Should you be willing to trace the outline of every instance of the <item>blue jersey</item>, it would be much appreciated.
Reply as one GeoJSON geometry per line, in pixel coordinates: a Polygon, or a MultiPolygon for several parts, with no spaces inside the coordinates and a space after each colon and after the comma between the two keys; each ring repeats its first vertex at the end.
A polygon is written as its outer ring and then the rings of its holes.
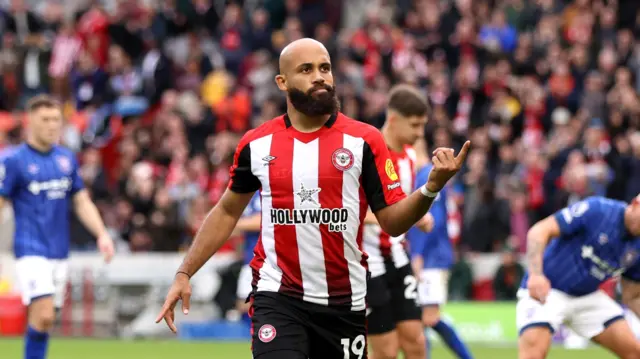
{"type": "MultiPolygon", "coordinates": [[[[249,264],[252,259],[254,255],[253,253],[259,237],[260,233],[258,232],[246,232],[244,236],[245,236],[244,252],[244,260],[245,264],[249,264]]],[[[257,191],[252,198],[250,202],[243,212],[242,217],[249,217],[261,214],[261,195],[257,191]]]]}
{"type": "MultiPolygon", "coordinates": [[[[640,266],[638,262],[640,251],[640,239],[629,234],[624,225],[624,214],[627,203],[599,197],[590,197],[558,212],[554,216],[559,225],[561,234],[559,238],[553,239],[546,248],[543,258],[543,271],[553,288],[573,296],[582,296],[596,291],[603,282],[612,277],[619,275],[636,281],[640,280],[640,266]]],[[[525,289],[528,275],[525,275],[520,286],[525,289]]]]}
{"type": "MultiPolygon", "coordinates": [[[[408,238],[412,257],[415,255],[421,255],[424,260],[424,268],[449,269],[453,264],[453,249],[448,232],[447,223],[448,216],[447,211],[447,195],[448,189],[447,187],[440,191],[433,203],[429,211],[434,218],[434,227],[431,232],[426,233],[414,227],[408,232],[408,238]]],[[[432,165],[427,165],[417,173],[416,178],[415,185],[417,189],[426,184],[432,165]]]]}
{"type": "Polygon", "coordinates": [[[66,148],[55,146],[48,152],[42,152],[26,144],[22,144],[0,155],[0,196],[12,202],[15,220],[14,251],[16,257],[31,256],[41,256],[53,259],[62,259],[68,256],[70,238],[69,234],[70,224],[71,197],[84,187],[78,172],[78,166],[73,153],[66,148]]]}

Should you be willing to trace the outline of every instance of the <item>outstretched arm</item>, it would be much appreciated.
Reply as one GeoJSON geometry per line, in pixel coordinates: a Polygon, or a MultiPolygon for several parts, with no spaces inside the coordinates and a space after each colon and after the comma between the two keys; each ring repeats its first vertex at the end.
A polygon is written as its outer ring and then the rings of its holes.
{"type": "Polygon", "coordinates": [[[96,238],[99,238],[107,233],[105,226],[100,215],[99,211],[91,199],[87,190],[86,189],[82,189],[73,196],[73,202],[74,210],[80,221],[96,238]]]}
{"type": "Polygon", "coordinates": [[[174,321],[174,310],[178,301],[182,300],[183,313],[188,314],[190,304],[191,288],[189,280],[204,264],[225,242],[229,237],[245,209],[251,200],[254,194],[261,186],[260,181],[252,174],[251,163],[250,142],[252,131],[249,131],[241,140],[234,155],[234,162],[230,170],[230,180],[228,188],[214,208],[210,211],[197,233],[194,240],[177,272],[172,285],[166,298],[160,313],[156,319],[156,323],[164,319],[168,326],[173,332],[177,331],[174,321]]]}
{"type": "Polygon", "coordinates": [[[194,275],[219,248],[226,242],[236,225],[245,208],[253,196],[254,192],[244,193],[237,193],[230,190],[226,190],[221,199],[206,217],[186,255],[181,266],[179,267],[178,272],[183,273],[190,277],[194,275]]]}

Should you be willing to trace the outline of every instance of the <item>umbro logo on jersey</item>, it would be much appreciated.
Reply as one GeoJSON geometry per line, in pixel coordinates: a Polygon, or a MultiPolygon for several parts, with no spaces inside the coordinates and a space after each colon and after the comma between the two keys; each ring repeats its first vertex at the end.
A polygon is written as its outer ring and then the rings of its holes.
{"type": "Polygon", "coordinates": [[[276,157],[269,155],[262,158],[262,159],[265,163],[264,162],[264,166],[269,166],[272,162],[272,161],[276,159],[276,157]]]}

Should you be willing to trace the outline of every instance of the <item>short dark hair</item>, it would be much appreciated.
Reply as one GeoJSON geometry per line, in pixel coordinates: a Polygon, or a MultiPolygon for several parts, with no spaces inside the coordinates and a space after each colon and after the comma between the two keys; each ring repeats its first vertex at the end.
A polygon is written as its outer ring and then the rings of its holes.
{"type": "Polygon", "coordinates": [[[426,98],[419,89],[410,85],[402,84],[395,86],[390,90],[387,107],[391,110],[395,111],[406,117],[419,116],[424,116],[428,114],[430,108],[426,98]]]}
{"type": "Polygon", "coordinates": [[[44,94],[40,94],[42,95],[37,95],[33,97],[27,102],[26,109],[29,113],[37,110],[41,108],[60,108],[60,103],[51,96],[44,94]]]}

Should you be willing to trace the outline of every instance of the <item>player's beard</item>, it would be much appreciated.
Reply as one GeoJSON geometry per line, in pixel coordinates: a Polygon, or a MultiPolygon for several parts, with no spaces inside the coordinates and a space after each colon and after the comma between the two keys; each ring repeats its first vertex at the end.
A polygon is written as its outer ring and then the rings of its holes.
{"type": "Polygon", "coordinates": [[[338,113],[340,107],[338,99],[335,92],[335,86],[324,84],[324,85],[313,87],[305,93],[304,91],[293,88],[288,89],[288,96],[291,103],[296,110],[310,117],[319,116],[338,113]],[[322,88],[327,92],[314,95],[314,91],[322,88]]]}

